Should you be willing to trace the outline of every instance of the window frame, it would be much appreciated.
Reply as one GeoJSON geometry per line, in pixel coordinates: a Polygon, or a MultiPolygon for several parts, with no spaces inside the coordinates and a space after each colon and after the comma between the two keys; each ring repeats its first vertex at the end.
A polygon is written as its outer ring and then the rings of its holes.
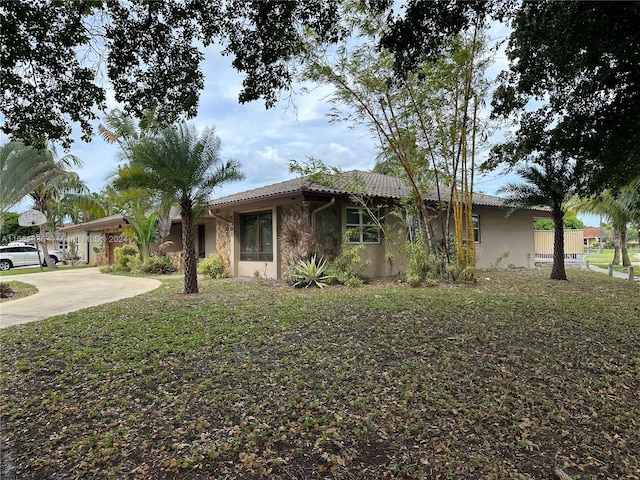
{"type": "Polygon", "coordinates": [[[348,239],[350,244],[377,245],[381,243],[381,228],[375,219],[379,219],[379,207],[370,213],[365,209],[361,207],[345,207],[345,223],[348,239]],[[365,231],[371,231],[375,228],[376,236],[376,241],[365,241],[365,231]],[[349,223],[349,211],[356,211],[358,215],[358,223],[349,223]],[[370,217],[372,221],[364,223],[365,216],[370,217]],[[352,235],[354,231],[358,232],[358,238],[354,239],[352,235]]]}
{"type": "Polygon", "coordinates": [[[481,243],[481,226],[480,215],[476,214],[472,214],[473,231],[474,239],[474,243],[478,244],[481,243]]]}
{"type": "Polygon", "coordinates": [[[274,245],[273,240],[273,210],[264,210],[266,211],[250,212],[239,214],[240,234],[240,261],[273,262],[274,254],[273,249],[274,245]],[[255,228],[255,234],[254,243],[256,247],[256,251],[244,250],[246,245],[245,241],[245,237],[249,226],[245,223],[247,218],[255,216],[254,225],[262,225],[261,219],[269,216],[270,226],[269,231],[270,237],[266,243],[262,237],[262,228],[255,228]],[[262,250],[263,245],[270,245],[271,251],[262,250]]]}
{"type": "Polygon", "coordinates": [[[196,236],[197,234],[197,241],[198,247],[197,254],[198,258],[206,258],[206,224],[198,224],[196,227],[197,231],[196,236]]]}

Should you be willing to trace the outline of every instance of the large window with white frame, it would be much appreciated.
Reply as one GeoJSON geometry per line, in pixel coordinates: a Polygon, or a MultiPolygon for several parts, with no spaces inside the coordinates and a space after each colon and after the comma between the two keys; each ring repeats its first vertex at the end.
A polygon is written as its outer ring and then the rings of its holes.
{"type": "Polygon", "coordinates": [[[241,261],[273,261],[273,236],[272,211],[266,211],[240,215],[240,247],[241,245],[240,258],[241,261]]]}
{"type": "Polygon", "coordinates": [[[374,217],[365,209],[348,207],[346,210],[346,223],[347,233],[350,243],[359,244],[375,244],[380,243],[380,229],[374,217]]]}

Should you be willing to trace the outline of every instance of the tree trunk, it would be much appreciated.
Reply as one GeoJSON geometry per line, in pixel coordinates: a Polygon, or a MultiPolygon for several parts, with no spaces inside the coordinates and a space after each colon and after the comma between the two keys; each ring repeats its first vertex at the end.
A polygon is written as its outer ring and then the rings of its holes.
{"type": "Polygon", "coordinates": [[[621,233],[619,229],[614,224],[614,256],[612,261],[612,265],[619,265],[620,263],[620,259],[621,237],[621,233]]]}
{"type": "Polygon", "coordinates": [[[620,244],[622,260],[623,267],[627,267],[631,266],[631,263],[628,252],[627,245],[626,226],[620,230],[620,244]]]}
{"type": "MultiPolygon", "coordinates": [[[[48,268],[54,270],[58,268],[56,264],[53,261],[48,252],[48,249],[46,237],[46,225],[40,225],[40,236],[42,240],[42,249],[43,257],[48,268]]],[[[36,246],[38,243],[36,241],[36,246]]]]}
{"type": "Polygon", "coordinates": [[[183,244],[182,253],[184,265],[184,294],[198,293],[197,266],[197,261],[195,253],[195,249],[193,231],[193,210],[191,204],[183,205],[181,209],[182,223],[182,242],[183,244]]]}
{"type": "Polygon", "coordinates": [[[556,280],[567,280],[564,259],[565,255],[564,240],[564,221],[563,223],[564,212],[560,209],[554,209],[553,213],[554,223],[554,243],[553,266],[550,278],[556,280]]]}

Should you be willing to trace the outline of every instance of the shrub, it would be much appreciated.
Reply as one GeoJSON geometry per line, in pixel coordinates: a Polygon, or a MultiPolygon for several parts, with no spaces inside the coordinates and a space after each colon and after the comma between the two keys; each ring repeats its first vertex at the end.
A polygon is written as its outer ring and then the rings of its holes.
{"type": "Polygon", "coordinates": [[[0,283],[0,298],[8,298],[14,295],[15,292],[12,289],[8,283],[0,283]]]}
{"type": "Polygon", "coordinates": [[[199,273],[210,277],[219,279],[229,277],[230,271],[226,263],[220,255],[217,253],[211,255],[200,263],[198,267],[198,271],[199,273]]]}
{"type": "Polygon", "coordinates": [[[424,284],[435,285],[439,277],[440,267],[440,263],[438,258],[435,254],[430,252],[425,241],[420,239],[416,242],[409,242],[406,249],[408,262],[406,280],[413,288],[424,284]]]}
{"type": "Polygon", "coordinates": [[[175,268],[168,256],[150,256],[140,267],[140,272],[148,274],[167,274],[175,272],[175,268]]]}
{"type": "Polygon", "coordinates": [[[300,260],[293,268],[295,282],[293,286],[307,288],[312,285],[322,288],[326,287],[326,282],[329,277],[326,273],[327,263],[325,259],[318,259],[314,256],[309,260],[300,260]]]}
{"type": "Polygon", "coordinates": [[[115,271],[122,272],[134,272],[139,269],[140,265],[139,254],[137,248],[132,245],[122,245],[124,246],[114,248],[114,265],[115,271]]]}
{"type": "Polygon", "coordinates": [[[361,286],[365,283],[366,278],[362,272],[371,265],[371,260],[362,261],[361,256],[364,250],[364,245],[355,245],[350,243],[346,235],[342,244],[339,255],[328,264],[327,273],[330,279],[330,283],[335,283],[354,287],[361,286]]]}

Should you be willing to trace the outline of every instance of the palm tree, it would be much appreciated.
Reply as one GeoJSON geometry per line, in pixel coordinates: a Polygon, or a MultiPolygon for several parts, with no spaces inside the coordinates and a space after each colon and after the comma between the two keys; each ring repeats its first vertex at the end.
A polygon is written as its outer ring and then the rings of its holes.
{"type": "Polygon", "coordinates": [[[26,146],[20,142],[11,141],[0,147],[0,228],[1,228],[5,213],[13,206],[19,202],[37,187],[56,174],[56,170],[52,169],[50,152],[46,150],[38,150],[32,147],[26,146]]]}
{"type": "MultiPolygon", "coordinates": [[[[160,131],[161,125],[158,119],[158,108],[145,110],[142,118],[138,121],[119,110],[112,110],[105,118],[106,126],[99,124],[99,133],[107,143],[117,143],[120,151],[119,158],[130,163],[134,150],[139,144],[152,138],[160,131]]],[[[165,202],[161,200],[154,205],[148,205],[157,211],[158,239],[161,244],[169,234],[171,226],[171,203],[165,202]]],[[[152,195],[151,191],[142,192],[140,188],[136,188],[129,192],[119,191],[119,195],[129,198],[124,204],[141,199],[147,200],[152,195]]]]}
{"type": "Polygon", "coordinates": [[[576,208],[583,212],[602,215],[610,221],[613,227],[615,244],[612,265],[620,265],[620,257],[622,257],[622,265],[626,267],[631,265],[627,247],[627,225],[636,218],[638,217],[637,207],[633,206],[639,204],[638,198],[639,196],[638,189],[629,187],[615,194],[608,190],[603,191],[600,195],[584,200],[576,202],[576,208]]]}
{"type": "MultiPolygon", "coordinates": [[[[67,207],[62,200],[67,193],[71,192],[82,193],[86,192],[86,187],[80,180],[77,174],[68,170],[71,167],[81,166],[82,162],[76,156],[68,155],[58,159],[54,147],[38,150],[18,142],[9,142],[0,149],[0,195],[2,207],[0,213],[2,217],[7,209],[29,195],[34,203],[34,208],[45,214],[55,230],[56,216],[65,215],[63,209],[67,207]]],[[[57,268],[48,254],[48,248],[43,249],[46,265],[53,269],[57,268]]],[[[40,225],[40,237],[46,236],[46,225],[40,225]]]]}
{"type": "Polygon", "coordinates": [[[562,159],[556,159],[549,157],[544,159],[539,159],[539,163],[525,165],[515,171],[526,181],[522,183],[509,183],[500,189],[501,193],[507,193],[506,205],[512,207],[513,211],[525,208],[536,207],[550,207],[554,225],[554,246],[553,265],[550,278],[557,280],[567,280],[564,261],[564,206],[574,192],[574,180],[572,164],[562,159]]]}
{"type": "Polygon", "coordinates": [[[220,139],[215,134],[213,128],[206,128],[200,135],[195,126],[182,123],[162,129],[155,136],[143,139],[136,143],[131,152],[130,164],[119,169],[113,183],[116,188],[124,188],[137,187],[148,188],[160,194],[163,199],[179,206],[181,215],[184,270],[184,294],[198,293],[197,270],[197,260],[195,252],[193,229],[194,222],[205,213],[211,196],[215,188],[225,183],[242,179],[239,163],[234,160],[222,161],[220,157],[220,139]]]}
{"type": "MultiPolygon", "coordinates": [[[[65,169],[70,164],[81,165],[80,160],[75,157],[68,156],[58,162],[52,160],[52,168],[57,172],[48,181],[37,186],[29,195],[33,201],[33,208],[44,213],[48,220],[49,225],[40,225],[40,237],[45,239],[47,226],[51,232],[55,232],[58,227],[62,225],[63,220],[70,212],[74,197],[88,195],[88,189],[77,173],[65,169]]],[[[48,249],[44,247],[43,251],[46,264],[50,269],[58,268],[48,254],[48,249]]]]}

